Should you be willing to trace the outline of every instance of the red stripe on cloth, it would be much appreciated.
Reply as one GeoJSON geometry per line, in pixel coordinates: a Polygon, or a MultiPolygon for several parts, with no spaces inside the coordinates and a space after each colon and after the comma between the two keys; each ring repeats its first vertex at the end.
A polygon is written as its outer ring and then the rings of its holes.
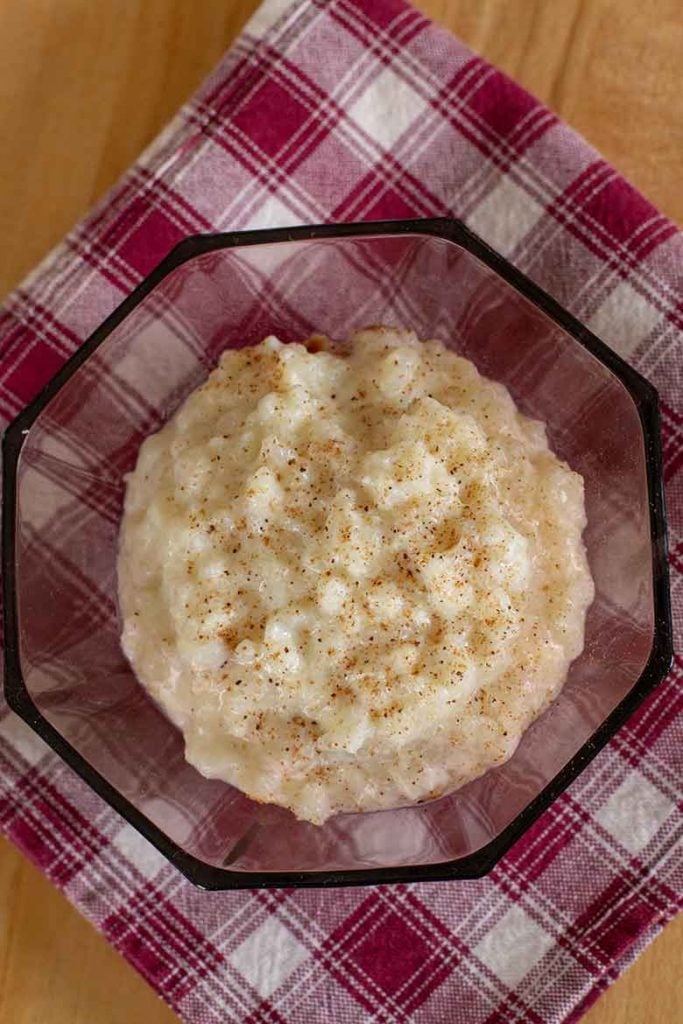
{"type": "Polygon", "coordinates": [[[345,987],[368,1012],[380,1012],[385,1006],[388,1013],[400,1012],[401,1019],[415,1012],[447,978],[452,969],[446,940],[440,936],[436,941],[422,919],[422,908],[413,904],[399,913],[386,904],[379,893],[371,893],[324,943],[319,952],[331,974],[345,987]]]}
{"type": "Polygon", "coordinates": [[[568,813],[561,797],[548,810],[541,818],[537,820],[525,834],[523,842],[515,843],[500,866],[500,871],[505,874],[513,867],[518,876],[524,877],[530,883],[535,883],[576,836],[576,823],[568,813]]]}
{"type": "Polygon", "coordinates": [[[48,382],[62,365],[65,359],[57,353],[44,341],[36,339],[29,345],[25,344],[23,353],[15,363],[11,371],[3,378],[3,386],[10,390],[17,401],[18,408],[24,407],[48,382]]]}
{"type": "Polygon", "coordinates": [[[671,407],[663,401],[660,406],[663,449],[664,475],[666,481],[670,482],[680,469],[683,464],[683,418],[671,407]]]}
{"type": "Polygon", "coordinates": [[[432,105],[464,137],[473,144],[501,170],[506,170],[558,120],[553,114],[499,72],[493,72],[490,66],[480,58],[474,58],[457,72],[432,100],[432,105]],[[498,106],[505,94],[519,93],[515,107],[508,113],[500,113],[498,106]],[[506,119],[509,123],[509,130],[505,130],[506,119]]]}
{"type": "MultiPolygon", "coordinates": [[[[628,272],[650,256],[654,249],[677,234],[677,228],[664,218],[608,165],[602,161],[596,161],[579,174],[554,201],[548,208],[550,213],[594,254],[604,260],[621,276],[626,277],[628,272]],[[638,195],[638,202],[631,208],[632,195],[638,195]],[[613,199],[617,204],[616,212],[611,209],[613,199]]],[[[678,325],[681,320],[671,308],[666,314],[678,325]]]]}
{"type": "Polygon", "coordinates": [[[169,899],[152,884],[145,884],[124,906],[117,909],[103,922],[102,929],[104,934],[139,970],[174,1009],[200,980],[218,969],[224,962],[223,954],[188,920],[180,913],[169,899]]]}
{"type": "Polygon", "coordinates": [[[549,113],[535,98],[521,89],[503,74],[497,73],[486,76],[478,89],[470,93],[468,100],[468,111],[473,112],[491,128],[493,139],[501,137],[507,138],[516,132],[521,122],[549,113]]]}
{"type": "Polygon", "coordinates": [[[330,13],[332,18],[353,34],[385,65],[392,55],[399,55],[417,34],[430,27],[431,23],[419,11],[399,0],[373,0],[372,5],[363,0],[343,0],[332,7],[330,13]]]}
{"type": "Polygon", "coordinates": [[[287,1018],[283,1017],[275,1008],[269,1000],[263,1000],[248,1017],[244,1018],[246,1024],[286,1024],[287,1018]]]}
{"type": "Polygon", "coordinates": [[[0,828],[58,887],[63,888],[105,848],[107,841],[94,825],[73,806],[42,772],[31,770],[16,782],[14,793],[0,795],[0,828]]]}
{"type": "MultiPolygon", "coordinates": [[[[683,664],[679,656],[675,656],[671,674],[631,717],[626,725],[614,739],[614,747],[633,768],[639,766],[661,736],[683,712],[683,688],[681,684],[683,677],[683,664]]],[[[675,787],[679,781],[672,772],[672,782],[675,787]]]]}
{"type": "Polygon", "coordinates": [[[670,552],[670,563],[673,569],[679,574],[683,574],[683,541],[680,541],[670,552]]]}
{"type": "Polygon", "coordinates": [[[578,937],[577,947],[582,950],[584,946],[607,966],[611,965],[624,954],[642,931],[648,928],[669,906],[670,894],[662,891],[655,881],[646,888],[641,885],[635,892],[633,874],[629,871],[615,877],[597,899],[571,926],[571,935],[578,937]]]}

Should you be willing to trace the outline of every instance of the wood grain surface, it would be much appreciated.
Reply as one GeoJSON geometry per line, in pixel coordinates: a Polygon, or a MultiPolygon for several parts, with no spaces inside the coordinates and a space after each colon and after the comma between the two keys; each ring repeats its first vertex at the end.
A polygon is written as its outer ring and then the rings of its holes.
{"type": "MultiPolygon", "coordinates": [[[[214,65],[257,4],[253,0],[0,0],[0,296],[12,287],[117,179],[214,65]]],[[[419,0],[418,6],[522,83],[573,125],[670,217],[683,222],[683,93],[680,68],[683,55],[683,3],[679,0],[419,0]]],[[[0,840],[0,1024],[177,1024],[177,1018],[47,881],[7,843],[0,840]]],[[[683,921],[673,923],[585,1017],[586,1024],[668,1024],[683,1019],[682,957],[683,921]]]]}

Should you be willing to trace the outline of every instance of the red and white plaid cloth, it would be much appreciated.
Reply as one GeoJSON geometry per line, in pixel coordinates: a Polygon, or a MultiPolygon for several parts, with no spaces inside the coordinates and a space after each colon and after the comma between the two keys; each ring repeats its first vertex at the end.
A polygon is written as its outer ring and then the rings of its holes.
{"type": "MultiPolygon", "coordinates": [[[[683,237],[584,142],[523,90],[401,0],[266,0],[206,85],[104,201],[9,299],[0,316],[0,416],[11,419],[82,341],[179,239],[192,232],[326,221],[458,215],[608,341],[656,385],[663,399],[665,463],[669,502],[674,611],[679,637],[683,607],[683,304],[683,237]]],[[[683,885],[679,808],[683,722],[680,658],[672,674],[608,747],[485,880],[354,889],[215,894],[197,891],[63,765],[3,704],[0,710],[0,826],[189,1023],[378,1021],[549,1022],[575,1020],[674,915],[683,885]]]]}

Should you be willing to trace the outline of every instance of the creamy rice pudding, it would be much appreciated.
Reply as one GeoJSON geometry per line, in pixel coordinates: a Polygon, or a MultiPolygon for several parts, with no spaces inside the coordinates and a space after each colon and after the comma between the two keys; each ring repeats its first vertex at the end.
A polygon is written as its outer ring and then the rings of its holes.
{"type": "Polygon", "coordinates": [[[524,730],[556,696],[583,644],[585,614],[594,592],[581,535],[585,524],[583,480],[549,450],[543,425],[520,414],[506,389],[436,341],[421,342],[409,331],[373,328],[358,332],[346,345],[282,344],[273,336],[254,347],[226,351],[208,380],[193,392],[164,428],[144,442],[127,486],[119,559],[119,588],[124,650],[141,682],[185,736],[187,760],[206,776],[225,780],[259,801],[279,804],[318,824],[336,812],[373,810],[426,800],[456,788],[512,756],[524,730]]]}

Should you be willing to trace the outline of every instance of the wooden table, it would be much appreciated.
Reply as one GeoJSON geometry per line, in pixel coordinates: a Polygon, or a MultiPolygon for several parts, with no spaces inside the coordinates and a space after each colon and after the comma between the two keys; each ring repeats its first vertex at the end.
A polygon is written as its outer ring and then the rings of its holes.
{"type": "MultiPolygon", "coordinates": [[[[220,57],[256,5],[254,0],[0,0],[0,295],[9,290],[119,176],[220,57]]],[[[669,216],[683,222],[683,93],[680,70],[683,51],[683,5],[680,0],[418,0],[421,7],[543,99],[583,134],[669,216]]],[[[135,973],[9,844],[0,840],[0,1021],[21,1024],[170,1024],[177,1020],[135,973]]],[[[668,1024],[683,1019],[683,996],[680,973],[683,921],[670,925],[636,965],[602,998],[585,1019],[590,1024],[668,1024]]]]}

